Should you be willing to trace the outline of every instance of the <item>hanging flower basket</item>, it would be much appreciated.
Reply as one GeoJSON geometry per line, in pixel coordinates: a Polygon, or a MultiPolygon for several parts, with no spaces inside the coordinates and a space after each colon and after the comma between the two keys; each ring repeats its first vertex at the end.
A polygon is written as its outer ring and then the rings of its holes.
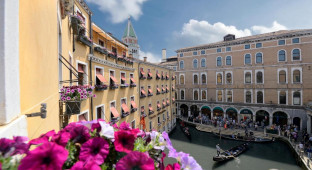
{"type": "Polygon", "coordinates": [[[81,101],[68,101],[65,103],[66,107],[66,113],[67,115],[80,114],[80,111],[81,101]]]}

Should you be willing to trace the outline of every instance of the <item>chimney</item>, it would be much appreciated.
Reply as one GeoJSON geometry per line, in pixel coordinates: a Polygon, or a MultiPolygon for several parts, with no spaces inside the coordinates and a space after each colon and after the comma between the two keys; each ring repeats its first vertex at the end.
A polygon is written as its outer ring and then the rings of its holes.
{"type": "Polygon", "coordinates": [[[144,58],[144,62],[147,62],[147,57],[142,57],[144,58]]]}
{"type": "Polygon", "coordinates": [[[166,62],[166,49],[162,49],[162,62],[166,62]]]}

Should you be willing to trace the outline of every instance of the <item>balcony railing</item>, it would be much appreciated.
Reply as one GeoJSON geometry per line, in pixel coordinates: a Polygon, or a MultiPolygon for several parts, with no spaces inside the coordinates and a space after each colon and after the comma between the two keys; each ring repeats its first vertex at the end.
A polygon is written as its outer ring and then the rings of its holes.
{"type": "Polygon", "coordinates": [[[108,52],[108,57],[115,59],[117,58],[117,57],[116,53],[112,52],[108,52]]]}
{"type": "Polygon", "coordinates": [[[97,46],[95,47],[94,48],[95,51],[100,53],[101,54],[107,55],[108,52],[107,51],[104,47],[97,46]]]}

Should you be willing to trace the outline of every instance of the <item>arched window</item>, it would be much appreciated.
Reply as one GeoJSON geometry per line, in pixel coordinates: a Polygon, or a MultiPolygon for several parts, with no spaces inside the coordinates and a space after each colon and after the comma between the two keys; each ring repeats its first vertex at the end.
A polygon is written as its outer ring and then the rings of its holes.
{"type": "Polygon", "coordinates": [[[222,84],[222,75],[223,74],[219,73],[217,75],[217,84],[222,84]]]}
{"type": "Polygon", "coordinates": [[[293,105],[301,105],[301,95],[299,91],[297,91],[293,93],[293,105]]]}
{"type": "Polygon", "coordinates": [[[180,84],[184,84],[184,75],[180,75],[180,84]]]}
{"type": "Polygon", "coordinates": [[[285,50],[280,50],[278,53],[278,60],[281,61],[286,61],[286,54],[285,50]]]}
{"type": "Polygon", "coordinates": [[[198,91],[196,89],[194,92],[194,100],[198,100],[198,91]]]}
{"type": "Polygon", "coordinates": [[[232,84],[232,74],[231,73],[227,73],[226,76],[226,80],[227,84],[232,84]]]}
{"type": "Polygon", "coordinates": [[[279,83],[283,83],[281,84],[286,83],[286,71],[285,70],[281,70],[279,73],[279,83]]]}
{"type": "Polygon", "coordinates": [[[232,91],[227,91],[227,102],[232,102],[232,91]]]}
{"type": "Polygon", "coordinates": [[[202,58],[204,59],[201,59],[201,67],[206,67],[206,59],[202,58]]]}
{"type": "Polygon", "coordinates": [[[206,100],[207,98],[206,91],[204,89],[202,92],[202,97],[201,98],[202,100],[206,100]]]}
{"type": "Polygon", "coordinates": [[[184,69],[184,61],[180,61],[180,69],[184,69]]]}
{"type": "Polygon", "coordinates": [[[251,82],[251,73],[250,72],[246,72],[245,75],[245,82],[246,84],[250,84],[251,82]]]}
{"type": "Polygon", "coordinates": [[[293,73],[293,83],[300,83],[301,82],[300,78],[301,78],[300,74],[300,70],[294,70],[293,73]]]}
{"type": "Polygon", "coordinates": [[[257,53],[256,56],[256,63],[259,64],[257,63],[262,63],[262,53],[257,53]]]}
{"type": "Polygon", "coordinates": [[[193,61],[193,68],[198,68],[198,60],[196,59],[194,60],[193,61]]]}
{"type": "Polygon", "coordinates": [[[257,71],[256,77],[257,83],[263,83],[263,74],[260,70],[258,73],[257,71]]]}
{"type": "Polygon", "coordinates": [[[202,74],[201,76],[202,84],[206,84],[206,74],[202,74]]]}
{"type": "Polygon", "coordinates": [[[286,104],[287,100],[286,93],[285,91],[280,91],[279,96],[279,104],[286,104]]]}
{"type": "Polygon", "coordinates": [[[251,55],[249,54],[245,54],[245,64],[251,64],[251,55]]]}
{"type": "Polygon", "coordinates": [[[231,58],[231,56],[227,56],[226,59],[226,65],[230,65],[228,66],[232,65],[231,58]]]}
{"type": "Polygon", "coordinates": [[[217,57],[217,66],[221,66],[222,64],[222,57],[217,57]]]}
{"type": "Polygon", "coordinates": [[[184,90],[181,90],[181,95],[180,93],[181,100],[184,100],[184,90]]]}
{"type": "Polygon", "coordinates": [[[222,91],[219,90],[217,93],[217,98],[218,102],[222,102],[222,91]]]}
{"type": "Polygon", "coordinates": [[[263,103],[263,92],[262,91],[258,91],[257,94],[257,103],[263,103]]]}
{"type": "Polygon", "coordinates": [[[193,75],[193,82],[194,84],[198,84],[198,75],[194,74],[196,75],[193,75]]]}
{"type": "Polygon", "coordinates": [[[247,95],[245,97],[246,103],[251,103],[251,92],[249,91],[247,91],[245,95],[247,95]]]}
{"type": "Polygon", "coordinates": [[[295,62],[296,61],[300,60],[301,56],[300,58],[300,50],[298,49],[293,49],[292,54],[292,58],[295,62]]]}

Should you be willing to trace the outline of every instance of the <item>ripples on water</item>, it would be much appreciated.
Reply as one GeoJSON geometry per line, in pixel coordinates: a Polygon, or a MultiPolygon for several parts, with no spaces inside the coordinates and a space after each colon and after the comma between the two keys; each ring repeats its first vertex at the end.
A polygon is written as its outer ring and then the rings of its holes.
{"type": "MultiPolygon", "coordinates": [[[[295,157],[293,156],[289,147],[285,143],[278,141],[271,143],[263,144],[259,144],[251,143],[248,150],[242,154],[238,158],[222,163],[215,163],[212,159],[216,154],[216,150],[215,146],[219,143],[221,148],[225,150],[237,145],[241,144],[243,142],[220,139],[212,134],[204,132],[201,132],[191,127],[189,128],[192,136],[192,141],[188,140],[188,139],[183,133],[178,125],[176,129],[170,135],[171,140],[174,146],[177,151],[182,151],[188,153],[195,158],[200,165],[206,170],[229,170],[227,169],[240,170],[299,170],[301,169],[296,163],[295,157]]],[[[169,159],[168,163],[172,163],[172,160],[169,159]]]]}

